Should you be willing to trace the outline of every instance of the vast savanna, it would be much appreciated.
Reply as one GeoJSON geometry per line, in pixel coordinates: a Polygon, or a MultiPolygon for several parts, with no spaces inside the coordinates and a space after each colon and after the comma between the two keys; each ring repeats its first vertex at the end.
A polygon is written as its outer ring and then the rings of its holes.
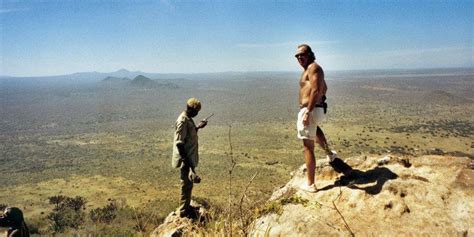
{"type": "MultiPolygon", "coordinates": [[[[295,125],[298,108],[298,72],[230,72],[202,74],[167,74],[124,77],[100,75],[30,78],[0,78],[0,171],[2,175],[0,190],[0,205],[21,207],[32,233],[49,235],[55,233],[69,234],[120,235],[148,234],[178,205],[179,191],[179,170],[171,168],[171,158],[174,123],[189,97],[195,97],[202,101],[202,110],[194,120],[198,121],[212,114],[207,127],[199,131],[200,164],[197,170],[203,182],[195,186],[193,196],[198,200],[209,204],[214,219],[205,227],[210,232],[225,228],[232,219],[237,230],[258,214],[258,209],[269,197],[274,189],[283,186],[289,180],[289,173],[304,163],[301,142],[296,138],[295,125]],[[78,209],[65,210],[74,203],[78,209]]],[[[322,127],[332,148],[343,158],[359,155],[384,155],[392,153],[405,156],[429,154],[445,154],[474,158],[474,70],[470,68],[452,69],[343,71],[326,71],[328,105],[327,119],[322,127]]],[[[318,148],[317,159],[324,159],[324,154],[318,148]]]]}

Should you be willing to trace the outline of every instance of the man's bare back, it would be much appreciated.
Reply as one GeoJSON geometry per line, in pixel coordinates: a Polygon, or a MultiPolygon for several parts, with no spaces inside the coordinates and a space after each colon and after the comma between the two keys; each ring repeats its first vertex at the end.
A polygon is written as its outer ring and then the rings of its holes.
{"type": "Polygon", "coordinates": [[[322,103],[322,97],[326,94],[327,88],[324,78],[324,73],[321,67],[314,62],[310,64],[302,74],[300,80],[300,86],[299,101],[300,107],[307,107],[310,101],[312,89],[314,89],[317,93],[314,99],[315,100],[312,104],[312,106],[322,103]],[[310,77],[314,77],[312,79],[317,81],[311,81],[310,77]]]}

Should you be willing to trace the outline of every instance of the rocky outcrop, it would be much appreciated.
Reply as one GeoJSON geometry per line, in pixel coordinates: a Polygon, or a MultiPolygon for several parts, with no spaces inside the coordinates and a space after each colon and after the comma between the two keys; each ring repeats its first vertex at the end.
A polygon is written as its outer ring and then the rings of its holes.
{"type": "Polygon", "coordinates": [[[199,228],[207,222],[208,218],[208,213],[209,207],[207,203],[198,203],[193,200],[191,204],[194,210],[194,215],[187,217],[180,217],[178,212],[171,212],[166,218],[163,223],[152,232],[151,237],[172,237],[189,236],[196,232],[199,228]]]}
{"type": "Polygon", "coordinates": [[[253,224],[251,236],[318,236],[351,235],[362,236],[431,235],[454,236],[474,236],[474,179],[473,160],[466,158],[443,156],[400,157],[395,156],[375,157],[360,156],[347,159],[345,163],[352,167],[352,171],[341,174],[337,172],[325,161],[318,161],[316,186],[321,190],[316,193],[309,193],[299,190],[299,186],[305,182],[305,165],[294,172],[290,181],[283,187],[275,192],[266,205],[259,211],[260,216],[253,224]]]}

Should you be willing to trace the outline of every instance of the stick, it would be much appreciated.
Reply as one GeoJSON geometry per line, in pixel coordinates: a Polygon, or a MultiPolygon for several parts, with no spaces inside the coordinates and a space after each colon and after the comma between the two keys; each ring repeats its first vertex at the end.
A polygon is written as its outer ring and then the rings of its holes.
{"type": "Polygon", "coordinates": [[[244,199],[248,190],[253,181],[256,177],[258,175],[259,171],[257,171],[250,180],[247,185],[243,193],[242,194],[239,205],[240,216],[241,222],[241,227],[243,231],[245,236],[247,235],[246,231],[245,230],[245,224],[243,218],[243,214],[242,207],[244,199]]]}
{"type": "Polygon", "coordinates": [[[214,113],[211,114],[211,115],[204,119],[206,121],[214,115],[214,113]]]}
{"type": "Polygon", "coordinates": [[[231,159],[231,166],[230,166],[228,171],[229,173],[229,207],[228,220],[230,237],[232,237],[232,228],[233,224],[232,213],[232,173],[236,163],[233,156],[233,150],[231,136],[231,130],[232,126],[233,125],[229,124],[229,128],[228,137],[229,141],[230,153],[229,155],[231,159]]]}
{"type": "Polygon", "coordinates": [[[341,188],[339,194],[332,202],[333,206],[342,219],[344,223],[345,228],[350,232],[351,236],[353,236],[354,237],[355,235],[350,228],[344,217],[341,212],[340,212],[335,204],[335,200],[339,198],[341,196],[342,192],[341,188]]]}

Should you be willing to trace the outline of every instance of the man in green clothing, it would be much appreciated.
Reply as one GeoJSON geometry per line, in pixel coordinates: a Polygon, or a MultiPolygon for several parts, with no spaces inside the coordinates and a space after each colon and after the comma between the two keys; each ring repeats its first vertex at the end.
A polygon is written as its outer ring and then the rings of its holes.
{"type": "Polygon", "coordinates": [[[181,113],[177,119],[175,127],[172,162],[172,166],[175,168],[180,168],[181,173],[180,177],[181,181],[181,194],[179,212],[181,217],[189,217],[195,215],[194,210],[190,205],[193,183],[200,183],[200,178],[196,173],[196,168],[199,162],[198,147],[198,138],[197,133],[199,129],[204,128],[207,124],[206,120],[201,121],[197,127],[192,118],[198,114],[201,108],[201,102],[195,98],[190,98],[187,102],[187,109],[181,113]]]}

